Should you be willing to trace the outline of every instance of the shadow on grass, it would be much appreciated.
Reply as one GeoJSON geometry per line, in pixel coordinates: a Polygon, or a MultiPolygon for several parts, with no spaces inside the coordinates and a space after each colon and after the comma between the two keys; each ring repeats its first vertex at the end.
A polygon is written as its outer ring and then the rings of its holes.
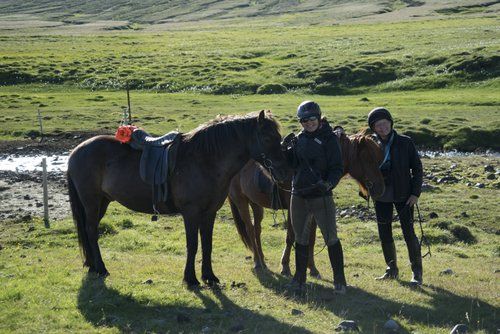
{"type": "Polygon", "coordinates": [[[176,300],[173,304],[166,304],[158,303],[147,300],[138,300],[128,295],[124,295],[117,290],[107,286],[105,281],[92,275],[87,275],[83,280],[78,296],[78,308],[87,321],[97,328],[116,328],[121,332],[141,332],[174,333],[183,332],[188,333],[201,332],[204,327],[208,327],[211,333],[233,333],[246,330],[278,333],[312,333],[307,330],[286,324],[269,316],[262,315],[234,304],[219,288],[211,289],[218,301],[213,300],[198,289],[192,291],[203,303],[205,307],[194,307],[186,305],[183,301],[176,300]]]}
{"type": "MultiPolygon", "coordinates": [[[[447,327],[451,328],[458,323],[467,323],[466,316],[469,320],[468,325],[470,330],[478,330],[485,329],[489,332],[495,332],[500,324],[496,318],[499,308],[478,299],[459,296],[447,290],[438,287],[425,285],[421,288],[416,289],[410,287],[409,283],[398,281],[380,283],[384,284],[399,284],[408,289],[408,301],[402,302],[390,300],[355,287],[349,287],[346,295],[337,295],[333,293],[330,280],[328,287],[312,282],[308,282],[308,288],[306,293],[300,296],[292,296],[296,301],[313,305],[330,311],[337,316],[343,319],[355,320],[363,332],[383,332],[383,327],[386,321],[393,317],[405,318],[412,324],[430,327],[447,327]],[[416,298],[421,299],[419,294],[423,294],[428,306],[414,305],[411,299],[414,293],[416,298]]],[[[284,286],[290,278],[268,271],[259,271],[254,273],[262,285],[277,294],[287,294],[284,286]]],[[[411,333],[406,329],[400,328],[399,333],[411,333]]]]}

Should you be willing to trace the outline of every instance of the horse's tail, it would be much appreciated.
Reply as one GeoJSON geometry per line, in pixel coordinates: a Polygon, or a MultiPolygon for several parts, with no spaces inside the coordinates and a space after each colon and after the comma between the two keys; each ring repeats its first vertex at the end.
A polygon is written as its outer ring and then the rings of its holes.
{"type": "Polygon", "coordinates": [[[84,266],[89,266],[90,245],[88,236],[86,231],[86,227],[85,210],[83,205],[81,201],[76,188],[69,173],[67,175],[68,189],[71,207],[73,219],[77,230],[78,238],[80,249],[84,259],[84,266]]]}
{"type": "Polygon", "coordinates": [[[245,224],[239,212],[237,205],[232,201],[230,197],[228,197],[233,217],[236,227],[241,239],[246,247],[251,250],[251,241],[249,236],[247,232],[245,224]]]}

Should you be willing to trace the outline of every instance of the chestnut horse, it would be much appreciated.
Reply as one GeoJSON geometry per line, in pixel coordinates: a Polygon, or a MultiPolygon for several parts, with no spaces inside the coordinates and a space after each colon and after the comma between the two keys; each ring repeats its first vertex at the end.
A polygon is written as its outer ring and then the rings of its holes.
{"type": "MultiPolygon", "coordinates": [[[[269,113],[262,111],[258,114],[236,117],[220,117],[189,132],[181,135],[175,166],[169,179],[169,200],[156,207],[160,214],[168,214],[178,213],[182,215],[186,232],[187,256],[183,280],[190,287],[199,285],[195,271],[195,258],[198,246],[198,231],[201,237],[202,255],[202,280],[208,284],[215,284],[220,281],[213,272],[211,258],[213,229],[216,213],[224,203],[232,177],[251,159],[265,164],[276,172],[275,177],[282,179],[286,163],[281,153],[279,126],[269,113]]],[[[74,149],[69,158],[67,176],[72,213],[77,229],[79,242],[84,258],[84,265],[89,267],[89,272],[94,272],[101,276],[107,276],[108,272],[102,259],[98,243],[98,225],[111,201],[116,201],[132,210],[145,213],[153,213],[151,187],[142,181],[139,174],[139,167],[141,152],[133,149],[128,145],[122,144],[112,136],[96,136],[82,143],[74,149]]]]}
{"type": "MultiPolygon", "coordinates": [[[[264,178],[270,186],[273,181],[268,172],[251,160],[243,168],[231,181],[229,192],[229,200],[234,220],[241,238],[245,245],[253,252],[254,268],[265,268],[266,266],[261,244],[261,222],[263,218],[263,208],[272,208],[272,195],[267,191],[263,193],[259,184],[264,178]],[[249,205],[253,213],[253,225],[251,217],[249,205]]],[[[339,137],[344,167],[344,175],[348,174],[357,181],[360,187],[360,195],[365,198],[370,196],[376,199],[382,195],[385,189],[383,177],[378,167],[383,158],[381,150],[375,141],[363,131],[355,135],[347,136],[343,133],[339,137]]],[[[287,210],[287,227],[286,246],[281,257],[282,274],[291,275],[289,264],[290,260],[290,254],[295,238],[290,222],[289,207],[290,203],[291,171],[289,171],[287,181],[279,184],[278,193],[274,197],[274,202],[279,204],[278,208],[287,210]]],[[[309,241],[309,256],[308,265],[311,276],[320,276],[314,262],[314,247],[316,232],[314,220],[309,241]]]]}

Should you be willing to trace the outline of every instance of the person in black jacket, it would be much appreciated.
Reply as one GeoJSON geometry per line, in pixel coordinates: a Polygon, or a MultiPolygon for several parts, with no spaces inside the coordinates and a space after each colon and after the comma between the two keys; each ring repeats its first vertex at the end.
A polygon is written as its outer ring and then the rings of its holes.
{"type": "Polygon", "coordinates": [[[292,132],[283,141],[283,149],[294,171],[290,209],[292,226],[295,234],[295,247],[296,271],[289,288],[295,290],[302,291],[306,280],[306,270],[308,258],[308,247],[311,221],[313,216],[319,226],[328,249],[329,257],[334,275],[334,291],[342,294],[346,292],[346,281],[344,271],[343,252],[341,243],[337,236],[335,212],[335,206],[332,195],[332,189],[338,184],[343,172],[342,156],[337,136],[333,132],[331,127],[325,119],[321,119],[321,110],[317,103],[310,101],[305,101],[298,106],[297,116],[303,129],[296,138],[292,132]]]}
{"type": "Polygon", "coordinates": [[[421,285],[423,272],[420,244],[414,230],[413,221],[414,206],[418,201],[421,191],[423,176],[422,163],[411,137],[400,135],[393,129],[393,118],[387,109],[379,107],[372,110],[368,116],[368,125],[375,133],[375,137],[379,142],[384,153],[384,160],[379,167],[384,177],[386,189],[383,195],[375,201],[375,206],[379,235],[387,268],[385,273],[376,279],[397,279],[399,272],[397,264],[396,250],[392,233],[392,224],[393,206],[396,208],[407,247],[413,275],[411,284],[417,286],[421,285]]]}

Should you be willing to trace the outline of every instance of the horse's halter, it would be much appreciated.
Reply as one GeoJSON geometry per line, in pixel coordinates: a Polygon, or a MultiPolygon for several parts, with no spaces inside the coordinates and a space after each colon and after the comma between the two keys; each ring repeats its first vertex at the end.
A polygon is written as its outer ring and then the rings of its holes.
{"type": "Polygon", "coordinates": [[[262,142],[259,133],[259,131],[256,131],[257,152],[255,152],[255,156],[254,157],[251,151],[252,160],[253,159],[261,164],[265,169],[269,171],[271,178],[275,181],[274,169],[274,165],[272,161],[264,152],[262,142]]]}

